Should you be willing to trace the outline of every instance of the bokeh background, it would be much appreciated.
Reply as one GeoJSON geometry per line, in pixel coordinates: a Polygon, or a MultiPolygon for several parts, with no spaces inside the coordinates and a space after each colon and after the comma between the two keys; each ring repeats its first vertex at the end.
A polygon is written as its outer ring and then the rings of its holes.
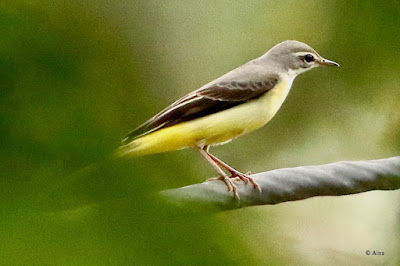
{"type": "Polygon", "coordinates": [[[316,69],[298,77],[287,100],[275,118],[264,128],[224,146],[214,148],[214,153],[241,171],[259,172],[277,168],[326,163],[341,160],[377,159],[398,155],[400,144],[400,5],[399,1],[260,1],[138,1],[72,0],[66,1],[0,1],[0,261],[2,265],[21,264],[244,264],[248,265],[263,264],[400,264],[400,192],[370,192],[352,196],[315,198],[296,202],[231,211],[202,213],[170,206],[156,196],[158,191],[199,182],[215,174],[200,155],[191,149],[127,160],[111,161],[105,159],[117,146],[125,134],[179,97],[263,53],[280,41],[294,39],[308,43],[323,56],[341,63],[341,68],[316,69]],[[385,256],[366,256],[366,250],[384,251],[385,256]]]}

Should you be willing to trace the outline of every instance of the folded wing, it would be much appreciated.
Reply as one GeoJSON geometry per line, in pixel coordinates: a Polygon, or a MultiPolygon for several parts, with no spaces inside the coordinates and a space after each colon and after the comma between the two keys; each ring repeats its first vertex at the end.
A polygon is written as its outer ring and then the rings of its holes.
{"type": "Polygon", "coordinates": [[[127,136],[122,142],[123,145],[127,144],[137,138],[158,130],[164,128],[172,126],[179,123],[189,121],[231,108],[244,103],[255,99],[263,95],[272,89],[278,82],[278,78],[273,77],[264,81],[254,82],[235,82],[237,81],[216,83],[193,92],[181,98],[138,127],[127,136]]]}

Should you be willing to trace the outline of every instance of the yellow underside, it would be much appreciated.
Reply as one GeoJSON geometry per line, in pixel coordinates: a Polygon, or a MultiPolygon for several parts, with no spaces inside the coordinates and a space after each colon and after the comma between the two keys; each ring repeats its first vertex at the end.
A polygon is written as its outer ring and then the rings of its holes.
{"type": "Polygon", "coordinates": [[[133,156],[165,152],[190,147],[220,144],[231,140],[239,136],[259,128],[263,126],[272,119],[283,103],[289,91],[291,84],[281,81],[275,88],[259,98],[226,110],[217,113],[162,129],[139,138],[121,148],[120,155],[128,154],[133,156]]]}

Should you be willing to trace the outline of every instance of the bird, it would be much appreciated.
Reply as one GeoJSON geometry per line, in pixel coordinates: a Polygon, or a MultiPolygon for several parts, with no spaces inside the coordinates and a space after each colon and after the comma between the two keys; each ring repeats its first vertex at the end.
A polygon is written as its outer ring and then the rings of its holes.
{"type": "Polygon", "coordinates": [[[274,46],[263,55],[244,64],[182,97],[165,108],[132,131],[122,140],[121,145],[117,151],[118,156],[130,155],[135,156],[166,152],[186,148],[195,148],[218,173],[219,177],[207,180],[222,180],[235,199],[240,199],[236,185],[232,180],[243,180],[246,184],[250,182],[257,191],[261,192],[261,188],[249,175],[238,171],[210,153],[209,148],[215,145],[223,144],[262,127],[273,118],[285,100],[297,75],[319,66],[340,66],[335,62],[324,58],[308,45],[302,42],[294,40],[286,40],[274,46]]]}

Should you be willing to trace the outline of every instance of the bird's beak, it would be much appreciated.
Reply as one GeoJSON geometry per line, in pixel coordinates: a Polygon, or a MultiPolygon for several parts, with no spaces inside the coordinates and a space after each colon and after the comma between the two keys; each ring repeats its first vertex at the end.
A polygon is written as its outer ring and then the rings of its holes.
{"type": "Polygon", "coordinates": [[[324,66],[339,66],[339,64],[333,61],[323,58],[321,58],[318,62],[319,65],[324,66]]]}

